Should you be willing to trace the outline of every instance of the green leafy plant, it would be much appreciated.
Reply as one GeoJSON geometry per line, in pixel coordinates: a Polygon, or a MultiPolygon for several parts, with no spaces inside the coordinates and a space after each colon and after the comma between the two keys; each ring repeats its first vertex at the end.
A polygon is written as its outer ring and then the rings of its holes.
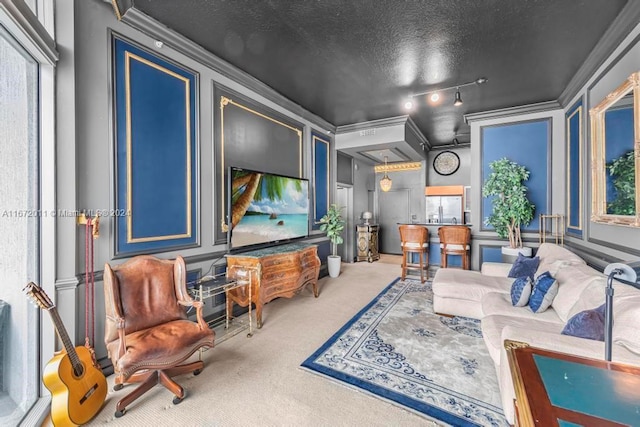
{"type": "Polygon", "coordinates": [[[510,248],[522,248],[521,232],[520,227],[529,224],[533,218],[535,207],[527,198],[527,187],[522,183],[529,179],[529,171],[523,166],[504,158],[493,161],[489,165],[492,171],[482,188],[483,197],[495,196],[492,201],[493,205],[493,210],[491,215],[485,219],[485,224],[493,226],[495,230],[501,238],[508,238],[510,248]]]}
{"type": "Polygon", "coordinates": [[[616,198],[607,204],[607,213],[617,215],[635,215],[635,162],[634,151],[632,150],[609,162],[606,166],[612,179],[612,184],[615,189],[616,198]]]}
{"type": "Polygon", "coordinates": [[[331,204],[327,212],[320,220],[320,230],[326,233],[330,240],[332,245],[332,255],[337,257],[337,245],[343,243],[342,233],[344,229],[345,224],[342,218],[341,213],[342,208],[335,204],[331,204]]]}

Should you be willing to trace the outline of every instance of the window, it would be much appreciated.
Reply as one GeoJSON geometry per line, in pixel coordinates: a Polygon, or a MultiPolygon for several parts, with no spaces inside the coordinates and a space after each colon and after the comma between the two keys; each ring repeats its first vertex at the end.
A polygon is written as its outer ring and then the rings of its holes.
{"type": "Polygon", "coordinates": [[[39,387],[38,354],[39,332],[37,328],[39,313],[22,292],[22,287],[29,281],[39,281],[39,184],[38,179],[39,149],[38,64],[4,28],[0,26],[0,124],[0,226],[0,276],[4,284],[0,288],[0,425],[16,425],[38,398],[39,387]]]}
{"type": "Polygon", "coordinates": [[[41,425],[48,412],[50,397],[41,382],[42,367],[52,357],[55,347],[51,324],[42,326],[43,319],[48,319],[32,304],[22,290],[29,281],[40,281],[52,296],[55,279],[55,219],[45,214],[55,209],[55,181],[54,68],[58,56],[52,36],[54,2],[49,0],[1,0],[0,5],[0,281],[0,300],[4,301],[5,314],[0,314],[0,426],[41,425]]]}

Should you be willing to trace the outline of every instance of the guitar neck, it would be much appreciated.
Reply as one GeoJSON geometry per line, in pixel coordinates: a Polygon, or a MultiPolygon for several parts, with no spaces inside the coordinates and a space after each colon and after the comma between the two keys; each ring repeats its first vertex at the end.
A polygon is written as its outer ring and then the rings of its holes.
{"type": "Polygon", "coordinates": [[[49,313],[54,324],[55,329],[57,334],[62,342],[67,353],[68,354],[74,368],[80,364],[80,361],[74,346],[71,341],[57,310],[54,306],[47,310],[49,313]]]}

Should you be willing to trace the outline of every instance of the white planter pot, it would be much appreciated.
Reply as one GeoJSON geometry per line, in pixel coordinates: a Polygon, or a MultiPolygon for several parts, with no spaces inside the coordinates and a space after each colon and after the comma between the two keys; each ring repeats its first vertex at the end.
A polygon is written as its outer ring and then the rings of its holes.
{"type": "Polygon", "coordinates": [[[532,257],[532,247],[527,247],[513,248],[506,246],[501,247],[502,253],[502,258],[503,262],[510,263],[514,263],[520,253],[526,257],[532,257]]]}
{"type": "Polygon", "coordinates": [[[330,277],[334,278],[338,277],[340,273],[341,261],[341,257],[339,256],[329,255],[327,259],[328,270],[329,274],[330,277]]]}

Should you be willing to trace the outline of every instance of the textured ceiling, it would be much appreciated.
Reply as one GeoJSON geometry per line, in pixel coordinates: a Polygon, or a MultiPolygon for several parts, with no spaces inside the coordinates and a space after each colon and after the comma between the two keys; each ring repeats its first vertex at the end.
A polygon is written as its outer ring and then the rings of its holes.
{"type": "Polygon", "coordinates": [[[468,128],[463,119],[464,114],[556,100],[628,0],[297,0],[133,0],[134,7],[190,39],[216,55],[255,77],[305,109],[338,126],[408,114],[402,105],[408,94],[461,84],[482,77],[489,78],[488,84],[460,88],[464,105],[452,106],[455,89],[445,92],[438,105],[432,105],[421,98],[410,116],[432,145],[450,144],[457,133],[460,143],[468,142],[468,128]]]}

